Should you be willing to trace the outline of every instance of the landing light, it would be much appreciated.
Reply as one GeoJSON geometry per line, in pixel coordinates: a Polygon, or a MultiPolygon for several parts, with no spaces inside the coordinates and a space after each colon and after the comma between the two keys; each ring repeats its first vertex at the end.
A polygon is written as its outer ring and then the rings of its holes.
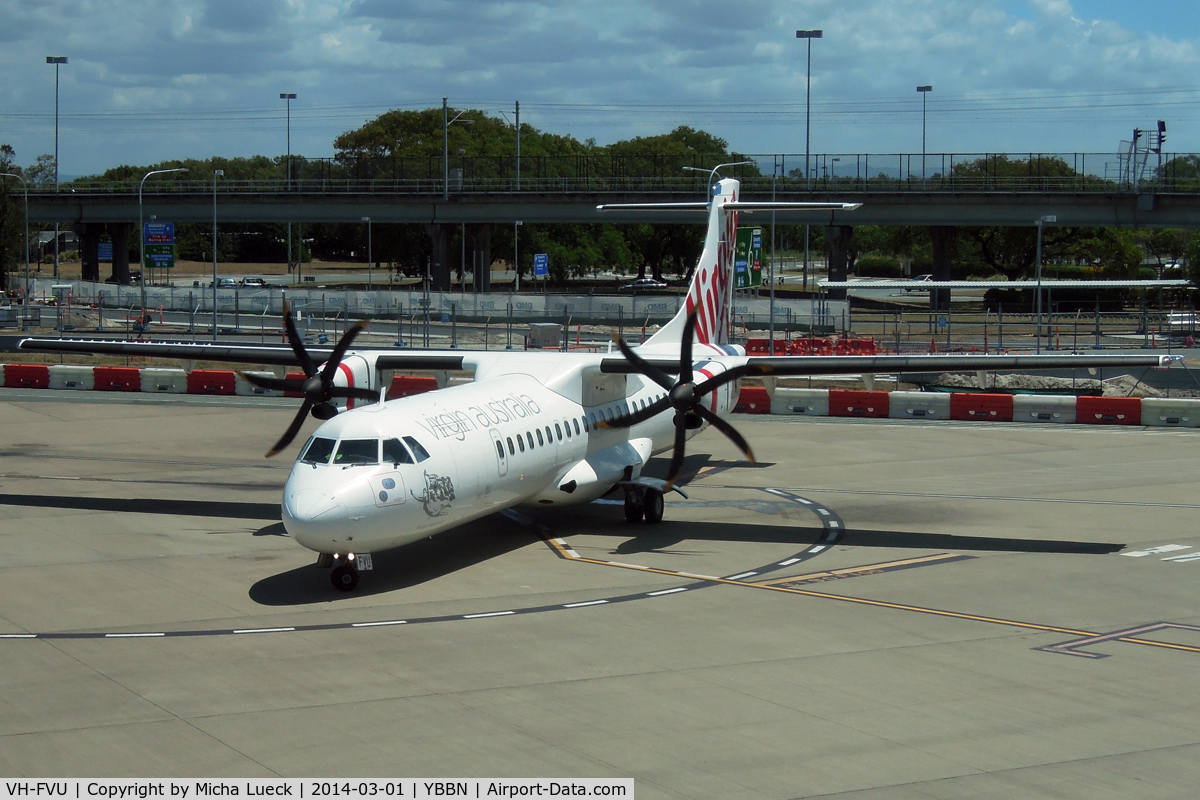
{"type": "Polygon", "coordinates": [[[347,560],[350,561],[354,561],[355,559],[355,553],[351,552],[347,554],[347,560]]]}

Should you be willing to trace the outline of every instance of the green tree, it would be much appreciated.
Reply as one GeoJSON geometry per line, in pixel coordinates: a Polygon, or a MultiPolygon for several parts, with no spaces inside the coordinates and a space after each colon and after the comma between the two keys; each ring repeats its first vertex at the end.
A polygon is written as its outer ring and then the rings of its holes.
{"type": "MultiPolygon", "coordinates": [[[[11,178],[0,178],[0,294],[7,291],[11,285],[8,273],[17,271],[17,265],[24,262],[24,211],[22,205],[23,195],[19,181],[11,178]]],[[[7,144],[0,144],[0,172],[22,174],[22,170],[16,165],[14,148],[7,144]]]]}

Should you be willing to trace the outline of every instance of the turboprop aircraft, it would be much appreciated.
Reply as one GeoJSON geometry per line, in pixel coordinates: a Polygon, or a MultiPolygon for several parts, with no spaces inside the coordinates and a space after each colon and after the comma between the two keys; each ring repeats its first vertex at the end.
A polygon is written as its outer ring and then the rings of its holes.
{"type": "Polygon", "coordinates": [[[742,347],[729,343],[737,214],[790,209],[853,211],[857,204],[756,202],[739,199],[739,181],[713,179],[707,202],[599,206],[605,208],[690,209],[709,214],[705,245],[680,313],[639,347],[617,339],[619,354],[546,352],[351,350],[364,321],[349,329],[333,349],[306,349],[288,309],[284,316],[289,347],[25,339],[21,349],[57,352],[83,352],[301,366],[304,379],[245,377],[264,388],[300,392],[304,398],[297,414],[267,455],[278,454],[292,442],[309,415],[323,421],[301,449],[282,493],[282,519],[295,541],[318,553],[318,566],[331,567],[334,587],[347,592],[358,586],[360,570],[372,569],[371,554],[416,541],[512,506],[557,507],[582,504],[621,490],[627,521],[656,524],[664,517],[664,494],[677,491],[687,440],[711,425],[753,460],[751,445],[724,419],[736,404],[737,380],[747,376],[790,376],[895,372],[1070,367],[1163,367],[1170,357],[1142,355],[748,357],[742,347]],[[385,401],[387,373],[397,370],[473,370],[474,381],[415,396],[385,401]],[[642,473],[652,455],[672,451],[666,480],[642,473]]]}

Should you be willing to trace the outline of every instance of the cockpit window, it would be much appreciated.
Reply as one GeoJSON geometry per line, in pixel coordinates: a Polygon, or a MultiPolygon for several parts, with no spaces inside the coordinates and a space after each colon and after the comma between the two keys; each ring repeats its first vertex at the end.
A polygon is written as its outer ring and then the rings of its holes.
{"type": "Polygon", "coordinates": [[[313,437],[304,451],[300,459],[303,463],[320,464],[328,464],[334,449],[335,440],[319,437],[313,437]]]}
{"type": "Polygon", "coordinates": [[[411,449],[417,463],[420,463],[430,458],[430,456],[423,446],[411,436],[404,436],[404,441],[411,449]]]}
{"type": "Polygon", "coordinates": [[[387,439],[383,441],[383,461],[395,464],[410,464],[414,463],[412,456],[399,439],[387,439]]]}
{"type": "Polygon", "coordinates": [[[343,465],[358,464],[379,464],[379,439],[344,439],[340,443],[334,458],[334,463],[343,465]]]}

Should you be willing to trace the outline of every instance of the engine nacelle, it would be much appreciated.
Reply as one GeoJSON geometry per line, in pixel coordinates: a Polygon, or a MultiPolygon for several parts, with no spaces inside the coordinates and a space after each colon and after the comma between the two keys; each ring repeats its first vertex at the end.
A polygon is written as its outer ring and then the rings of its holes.
{"type": "MultiPolygon", "coordinates": [[[[376,371],[368,360],[362,356],[348,353],[342,360],[333,378],[334,385],[341,387],[358,387],[378,391],[379,387],[376,371]]],[[[358,405],[362,405],[364,401],[351,398],[335,398],[333,402],[340,411],[352,409],[358,405]]],[[[321,364],[317,369],[323,369],[326,364],[321,364]]]]}

